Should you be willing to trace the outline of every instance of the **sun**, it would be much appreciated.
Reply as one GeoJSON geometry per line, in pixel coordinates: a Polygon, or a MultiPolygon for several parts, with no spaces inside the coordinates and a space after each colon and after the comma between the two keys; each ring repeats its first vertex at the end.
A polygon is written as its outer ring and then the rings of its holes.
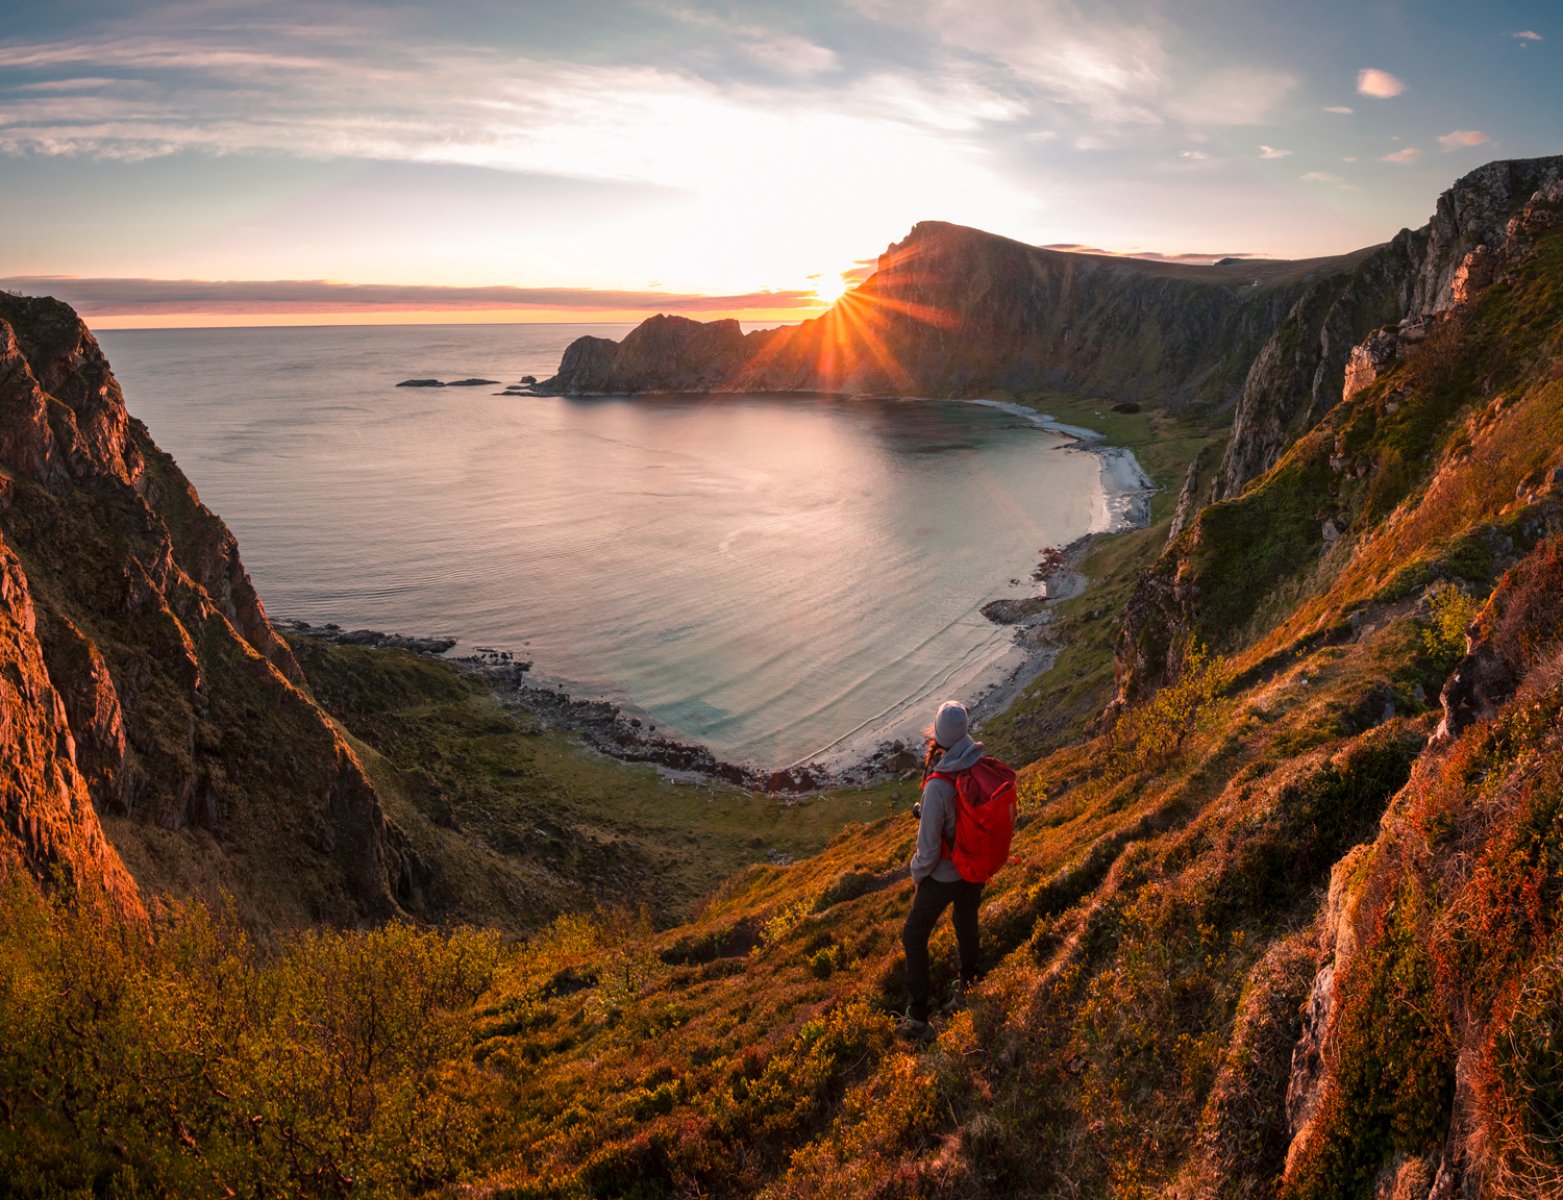
{"type": "Polygon", "coordinates": [[[845,294],[850,285],[841,274],[823,273],[811,281],[814,293],[823,305],[829,306],[833,304],[845,294]]]}

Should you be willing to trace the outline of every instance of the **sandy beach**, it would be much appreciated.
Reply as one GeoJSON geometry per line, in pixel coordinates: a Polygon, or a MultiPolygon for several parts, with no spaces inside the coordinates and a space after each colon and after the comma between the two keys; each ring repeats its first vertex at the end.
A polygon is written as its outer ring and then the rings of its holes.
{"type": "MultiPolygon", "coordinates": [[[[1061,648],[1047,636],[1055,605],[1084,593],[1090,581],[1076,569],[1093,537],[1142,528],[1150,522],[1150,498],[1157,490],[1130,449],[1102,444],[1105,435],[1087,428],[1065,424],[1038,410],[1005,401],[976,399],[964,402],[1002,410],[1038,427],[1076,440],[1071,452],[1092,454],[1098,459],[1101,488],[1094,500],[1091,532],[1068,546],[1046,553],[1031,580],[1036,590],[1009,599],[1023,615],[997,623],[1010,624],[1014,638],[991,656],[952,671],[941,694],[965,701],[976,722],[1004,711],[1035,679],[1053,666],[1061,648]]],[[[924,703],[914,711],[899,705],[869,720],[825,750],[793,765],[821,768],[838,776],[857,776],[863,765],[881,762],[895,743],[918,746],[929,717],[924,703]]]]}
{"type": "MultiPolygon", "coordinates": [[[[673,737],[632,706],[569,690],[503,651],[455,645],[451,638],[423,638],[278,620],[290,633],[356,644],[399,647],[452,659],[492,684],[502,700],[531,710],[544,724],[576,735],[597,751],[623,760],[653,763],[668,777],[681,780],[716,779],[757,790],[798,793],[838,784],[863,782],[886,772],[899,746],[917,747],[932,707],[928,689],[903,697],[844,732],[827,746],[790,762],[723,761],[702,743],[673,737]]],[[[1153,487],[1130,450],[1103,444],[1101,433],[1061,423],[1033,409],[1000,401],[969,401],[1011,414],[1026,424],[1072,440],[1056,453],[1094,455],[1100,484],[1092,496],[1089,531],[1066,546],[1043,546],[1027,579],[1014,578],[961,620],[985,625],[993,632],[970,657],[949,663],[944,675],[931,683],[934,696],[963,699],[978,720],[1001,713],[1034,680],[1054,664],[1060,649],[1050,632],[1056,605],[1085,591],[1089,582],[1077,567],[1092,538],[1145,526],[1153,487]]]]}

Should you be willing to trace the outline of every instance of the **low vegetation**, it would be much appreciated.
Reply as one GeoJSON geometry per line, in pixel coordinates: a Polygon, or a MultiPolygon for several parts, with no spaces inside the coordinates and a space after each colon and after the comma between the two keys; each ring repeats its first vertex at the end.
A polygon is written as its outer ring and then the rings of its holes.
{"type": "MultiPolygon", "coordinates": [[[[257,946],[231,916],[182,905],[126,926],[91,900],[11,880],[0,934],[0,1163],[15,1194],[553,1197],[756,1195],[775,1197],[1426,1197],[1439,1176],[1499,1200],[1555,1194],[1563,1183],[1563,615],[1563,436],[1563,236],[1554,233],[1516,276],[1334,413],[1244,495],[1209,510],[1156,567],[1195,599],[1165,679],[1108,718],[1003,724],[995,741],[1049,743],[1021,771],[1022,813],[1011,862],[983,903],[986,976],[926,1049],[894,1039],[913,824],[893,787],[817,800],[795,832],[748,797],[672,787],[604,765],[599,783],[560,742],[452,675],[410,657],[305,652],[306,671],[399,802],[433,822],[443,802],[470,837],[497,847],[544,813],[640,847],[711,832],[709,867],[688,856],[645,860],[679,881],[654,906],[565,904],[510,940],[468,929],[317,932],[257,946]],[[746,863],[753,838],[815,852],[746,863]]],[[[934,935],[935,986],[948,983],[955,949],[947,926],[934,935]]]]}
{"type": "Polygon", "coordinates": [[[724,784],[669,781],[650,766],[628,766],[586,749],[521,706],[501,700],[492,685],[443,661],[405,651],[333,645],[301,636],[291,643],[314,693],[347,732],[394,820],[411,831],[436,868],[429,906],[445,920],[474,922],[518,932],[537,930],[563,912],[580,910],[585,895],[594,903],[647,907],[659,922],[686,917],[722,880],[751,863],[792,858],[818,850],[846,821],[882,814],[905,792],[903,810],[912,802],[906,785],[891,784],[808,797],[759,796],[724,784]]]}

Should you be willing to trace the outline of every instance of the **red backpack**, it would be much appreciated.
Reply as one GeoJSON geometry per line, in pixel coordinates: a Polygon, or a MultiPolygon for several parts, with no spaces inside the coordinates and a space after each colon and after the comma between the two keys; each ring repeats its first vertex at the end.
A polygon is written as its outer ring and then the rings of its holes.
{"type": "Polygon", "coordinates": [[[986,756],[970,768],[955,772],[932,771],[927,777],[951,781],[955,791],[955,832],[953,845],[945,843],[942,857],[949,859],[964,880],[985,884],[1007,860],[1014,828],[1017,804],[1016,772],[997,758],[986,756]]]}

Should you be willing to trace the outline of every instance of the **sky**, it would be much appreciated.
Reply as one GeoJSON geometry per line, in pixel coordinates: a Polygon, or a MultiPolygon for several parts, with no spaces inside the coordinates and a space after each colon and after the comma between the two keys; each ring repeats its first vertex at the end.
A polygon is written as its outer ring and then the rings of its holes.
{"type": "Polygon", "coordinates": [[[445,0],[441,2],[0,0],[0,287],[66,298],[98,327],[380,321],[622,321],[662,311],[774,321],[812,316],[921,219],[952,220],[1034,244],[1165,255],[1311,257],[1372,245],[1426,221],[1441,189],[1487,160],[1563,153],[1563,7],[1554,0],[1095,0],[749,0],[445,0]]]}

